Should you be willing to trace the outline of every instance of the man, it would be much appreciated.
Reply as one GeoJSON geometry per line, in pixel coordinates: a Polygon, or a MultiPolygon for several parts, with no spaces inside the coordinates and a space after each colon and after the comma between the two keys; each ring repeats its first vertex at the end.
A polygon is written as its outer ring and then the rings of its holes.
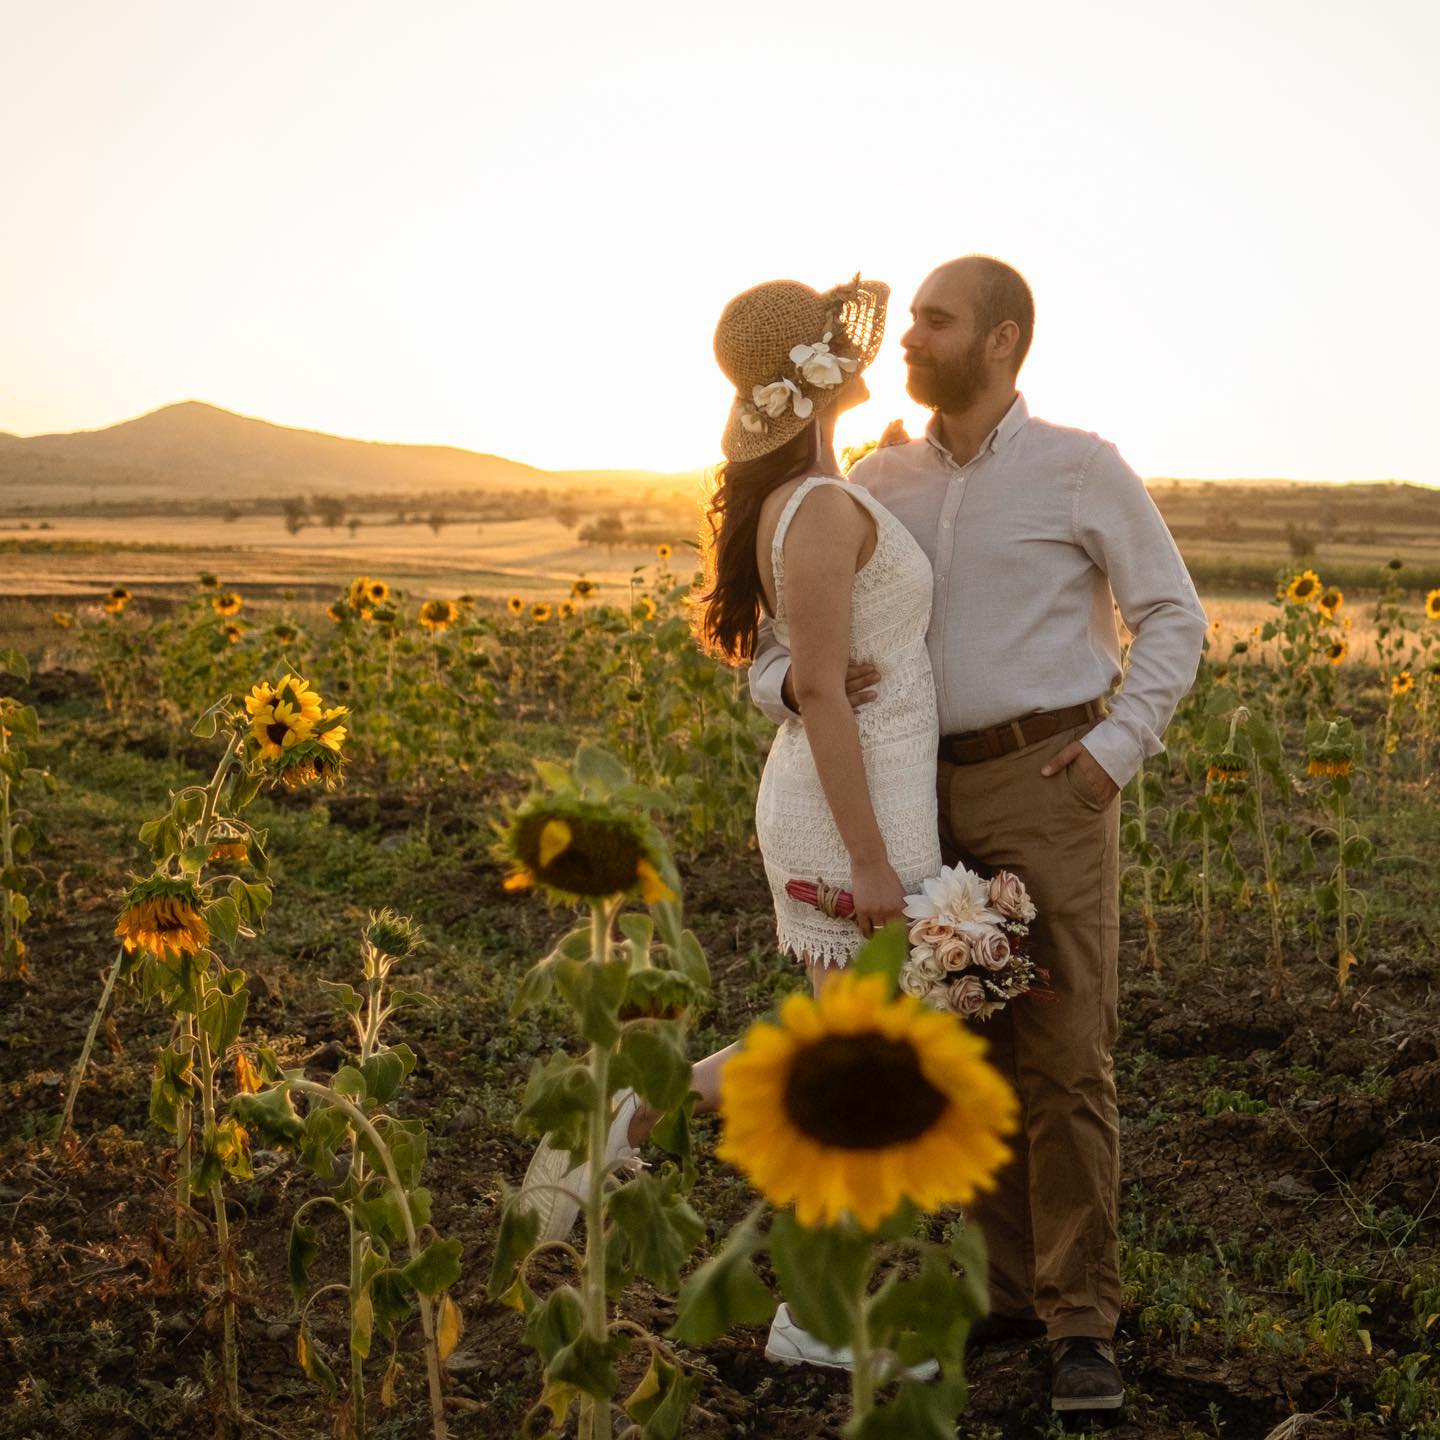
{"type": "MultiPolygon", "coordinates": [[[[979,1029],[1021,1098],[1025,1123],[997,1192],[974,1209],[990,1254],[992,1335],[1046,1335],[1052,1346],[1052,1408],[1062,1411],[1114,1410],[1124,1401],[1112,1343],[1121,1300],[1118,1260],[1118,1118],[1111,1052],[1117,1029],[1119,791],[1148,757],[1164,750],[1160,736],[1197,670],[1207,620],[1175,544],[1143,484],[1108,441],[1031,418],[1015,383],[1033,334],[1034,304],[1023,277],[996,259],[971,255],[940,267],[919,287],[903,342],[910,394],[935,412],[923,439],[874,451],[851,474],[905,523],[932,561],[936,589],[928,637],[939,705],[938,819],[945,853],[1020,872],[1039,910],[1034,958],[1050,971],[1056,1003],[1015,1002],[979,1029]],[[1122,674],[1115,605],[1133,636],[1124,684],[1104,705],[1122,674]]],[[[794,712],[786,651],[764,630],[749,684],[755,701],[777,723],[794,712]]],[[[846,682],[854,705],[873,699],[879,672],[857,664],[846,682]]]]}

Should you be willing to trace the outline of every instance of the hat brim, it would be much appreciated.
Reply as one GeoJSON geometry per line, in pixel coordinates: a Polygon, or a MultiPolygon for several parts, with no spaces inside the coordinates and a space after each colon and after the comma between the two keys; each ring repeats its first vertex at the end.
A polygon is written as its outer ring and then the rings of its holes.
{"type": "Polygon", "coordinates": [[[846,333],[848,354],[859,362],[856,370],[837,386],[810,391],[813,407],[810,415],[802,419],[789,409],[778,418],[765,417],[764,431],[746,428],[746,397],[736,395],[722,436],[721,449],[726,461],[754,460],[779,448],[834,406],[838,398],[849,393],[879,352],[882,343],[890,287],[879,281],[859,280],[837,287],[820,297],[823,303],[822,315],[839,306],[839,323],[846,333]]]}

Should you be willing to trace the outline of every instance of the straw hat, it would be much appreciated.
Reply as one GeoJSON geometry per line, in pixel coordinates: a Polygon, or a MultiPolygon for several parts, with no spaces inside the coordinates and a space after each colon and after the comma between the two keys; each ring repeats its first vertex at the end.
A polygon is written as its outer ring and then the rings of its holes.
{"type": "Polygon", "coordinates": [[[736,296],[725,308],[715,333],[714,348],[720,367],[738,391],[721,441],[726,460],[753,460],[781,446],[832,405],[839,393],[872,362],[881,345],[889,287],[878,281],[863,281],[858,274],[853,281],[822,293],[793,280],[766,282],[736,296]]]}

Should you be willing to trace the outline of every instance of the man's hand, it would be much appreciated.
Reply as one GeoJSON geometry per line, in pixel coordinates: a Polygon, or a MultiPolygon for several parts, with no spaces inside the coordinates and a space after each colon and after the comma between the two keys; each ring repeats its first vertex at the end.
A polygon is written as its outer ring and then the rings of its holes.
{"type": "Polygon", "coordinates": [[[1078,740],[1069,744],[1041,769],[1041,774],[1046,777],[1053,777],[1072,764],[1077,764],[1098,806],[1104,808],[1118,792],[1119,788],[1114,781],[1078,740]]]}
{"type": "MultiPolygon", "coordinates": [[[[872,687],[878,684],[880,677],[879,671],[871,665],[862,663],[851,663],[847,668],[845,685],[847,697],[852,708],[856,709],[876,699],[876,692],[872,687]]],[[[782,698],[786,706],[796,714],[800,713],[794,694],[792,682],[793,670],[787,669],[782,685],[782,698]]]]}

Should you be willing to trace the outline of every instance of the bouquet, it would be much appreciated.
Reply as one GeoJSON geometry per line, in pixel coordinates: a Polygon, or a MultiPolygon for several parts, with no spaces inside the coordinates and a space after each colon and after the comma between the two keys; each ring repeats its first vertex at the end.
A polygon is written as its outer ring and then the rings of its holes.
{"type": "MultiPolygon", "coordinates": [[[[899,975],[900,989],[932,1007],[967,1019],[986,1020],[1014,998],[1053,999],[1047,972],[1034,964],[1027,952],[1029,928],[1037,912],[1022,881],[1012,871],[1000,870],[987,880],[961,864],[943,867],[938,877],[925,881],[920,894],[906,897],[904,913],[909,921],[910,954],[899,975]]],[[[785,889],[791,897],[843,918],[854,914],[853,896],[819,882],[789,881],[785,889]]]]}

